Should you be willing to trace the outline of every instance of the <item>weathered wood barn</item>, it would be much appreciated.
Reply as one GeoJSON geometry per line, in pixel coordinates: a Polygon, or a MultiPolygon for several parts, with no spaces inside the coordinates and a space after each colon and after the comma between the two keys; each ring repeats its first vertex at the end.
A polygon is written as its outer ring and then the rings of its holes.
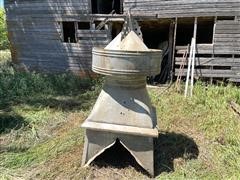
{"type": "Polygon", "coordinates": [[[144,41],[148,47],[165,49],[165,59],[162,64],[162,73],[156,77],[156,81],[164,81],[178,75],[184,54],[186,54],[193,35],[194,29],[196,30],[196,56],[195,69],[196,77],[217,78],[223,78],[235,82],[240,81],[240,0],[6,0],[5,5],[8,29],[11,46],[12,58],[15,64],[23,63],[31,70],[49,72],[64,72],[68,71],[83,75],[87,75],[92,74],[91,69],[91,51],[93,46],[104,46],[120,32],[126,13],[130,10],[132,15],[138,22],[141,27],[144,41]]]}

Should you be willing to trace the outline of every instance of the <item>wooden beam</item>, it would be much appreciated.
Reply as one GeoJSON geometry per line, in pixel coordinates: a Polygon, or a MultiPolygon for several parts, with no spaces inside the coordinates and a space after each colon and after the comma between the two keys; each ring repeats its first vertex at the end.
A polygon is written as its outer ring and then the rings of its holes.
{"type": "Polygon", "coordinates": [[[168,57],[168,64],[167,62],[168,67],[167,68],[169,72],[168,77],[168,81],[172,81],[172,76],[173,74],[172,70],[173,58],[173,54],[174,38],[174,28],[175,30],[174,25],[175,27],[173,20],[170,24],[169,29],[169,37],[168,44],[169,48],[168,57]]]}
{"type": "Polygon", "coordinates": [[[171,84],[173,82],[174,74],[174,69],[175,61],[175,57],[176,43],[176,36],[177,32],[178,18],[175,18],[174,27],[174,31],[173,42],[172,57],[172,63],[171,68],[172,66],[171,73],[171,84]]]}

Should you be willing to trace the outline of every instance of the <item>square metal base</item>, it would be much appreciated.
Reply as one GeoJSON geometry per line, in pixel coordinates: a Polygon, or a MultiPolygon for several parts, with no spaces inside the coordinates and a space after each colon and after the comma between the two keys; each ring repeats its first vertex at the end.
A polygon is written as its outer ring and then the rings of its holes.
{"type": "Polygon", "coordinates": [[[82,161],[82,165],[84,166],[88,166],[95,158],[101,154],[107,149],[114,145],[116,140],[119,139],[120,143],[128,150],[135,159],[139,165],[143,167],[151,176],[154,176],[154,148],[153,137],[148,137],[132,135],[124,134],[112,133],[108,132],[91,130],[87,129],[86,131],[84,148],[82,161]]]}

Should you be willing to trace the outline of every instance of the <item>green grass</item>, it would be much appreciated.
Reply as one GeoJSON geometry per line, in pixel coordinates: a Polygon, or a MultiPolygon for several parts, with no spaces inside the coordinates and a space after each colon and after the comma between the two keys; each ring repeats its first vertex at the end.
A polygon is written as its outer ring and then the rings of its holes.
{"type": "Polygon", "coordinates": [[[2,163],[1,161],[0,165],[6,168],[12,168],[27,167],[33,164],[35,164],[41,162],[46,161],[50,158],[54,158],[55,157],[60,153],[64,153],[75,145],[84,143],[83,142],[83,138],[82,136],[83,132],[78,128],[72,130],[64,136],[57,137],[37,145],[24,152],[15,153],[11,153],[3,154],[2,163]]]}
{"type": "Polygon", "coordinates": [[[186,164],[173,172],[173,177],[178,177],[174,174],[185,174],[185,177],[190,178],[207,178],[214,177],[214,179],[231,178],[229,179],[240,178],[240,133],[240,117],[230,108],[229,103],[231,101],[239,102],[240,89],[236,86],[230,85],[225,86],[221,85],[220,86],[210,85],[206,86],[199,82],[194,86],[194,96],[191,98],[186,98],[181,94],[178,93],[172,88],[160,95],[158,90],[152,90],[151,93],[152,99],[157,109],[159,120],[159,126],[164,131],[178,131],[191,134],[189,135],[198,140],[197,143],[199,147],[203,146],[205,154],[200,154],[207,157],[205,158],[187,162],[186,164]]]}
{"type": "MultiPolygon", "coordinates": [[[[0,160],[0,179],[12,179],[16,178],[25,179],[70,179],[84,179],[88,178],[111,179],[145,179],[149,177],[129,166],[121,168],[110,166],[94,166],[86,169],[81,167],[81,157],[84,139],[84,132],[79,126],[88,115],[101,89],[101,80],[82,79],[70,74],[51,75],[47,74],[15,72],[11,65],[9,51],[0,52],[0,160]]],[[[156,143],[156,165],[157,179],[240,179],[240,118],[229,106],[230,100],[240,104],[240,89],[233,85],[206,85],[198,81],[194,88],[194,97],[186,98],[172,87],[166,90],[156,89],[149,89],[149,93],[158,115],[158,123],[161,133],[156,143]]]]}
{"type": "Polygon", "coordinates": [[[70,149],[78,144],[83,142],[83,131],[80,127],[81,121],[86,117],[89,110],[92,106],[100,90],[100,86],[93,86],[100,80],[83,79],[70,74],[62,74],[52,75],[48,74],[16,72],[11,65],[10,58],[10,54],[8,51],[0,52],[0,138],[1,142],[0,153],[0,170],[4,169],[3,177],[7,177],[12,174],[12,170],[31,166],[41,162],[44,162],[70,149]],[[71,120],[79,122],[76,127],[69,127],[70,129],[63,128],[69,123],[69,117],[77,115],[82,119],[74,118],[71,120]],[[65,130],[61,134],[57,133],[59,128],[65,130]]]}

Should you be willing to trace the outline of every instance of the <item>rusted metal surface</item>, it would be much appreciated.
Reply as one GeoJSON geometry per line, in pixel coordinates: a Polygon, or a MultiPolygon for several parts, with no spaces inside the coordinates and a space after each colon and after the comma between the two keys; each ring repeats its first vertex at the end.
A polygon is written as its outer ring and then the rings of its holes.
{"type": "MultiPolygon", "coordinates": [[[[106,81],[90,115],[82,125],[83,128],[86,128],[86,133],[84,151],[82,164],[87,166],[99,155],[116,143],[115,142],[118,138],[122,144],[132,155],[140,165],[152,175],[154,175],[154,168],[153,143],[153,139],[158,136],[156,116],[155,110],[152,106],[150,100],[146,87],[146,75],[154,75],[160,72],[160,66],[162,57],[161,50],[153,50],[147,49],[147,51],[139,50],[142,42],[140,39],[140,45],[136,44],[135,50],[115,50],[98,48],[94,48],[92,52],[93,58],[92,68],[94,72],[101,74],[106,76],[106,81]]],[[[130,45],[127,41],[126,46],[130,45]]],[[[136,38],[135,34],[132,35],[136,38]]]]}

